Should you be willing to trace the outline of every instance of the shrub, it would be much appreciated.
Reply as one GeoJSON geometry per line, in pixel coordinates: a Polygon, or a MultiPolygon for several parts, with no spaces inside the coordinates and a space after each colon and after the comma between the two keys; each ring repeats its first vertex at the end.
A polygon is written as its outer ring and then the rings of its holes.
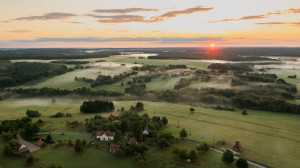
{"type": "Polygon", "coordinates": [[[223,153],[222,160],[223,161],[227,163],[232,163],[234,161],[234,157],[233,159],[234,155],[233,152],[229,150],[227,150],[223,153]]]}
{"type": "Polygon", "coordinates": [[[236,162],[236,166],[239,168],[248,168],[248,164],[247,160],[243,158],[239,158],[236,162]]]}
{"type": "Polygon", "coordinates": [[[181,132],[180,130],[180,137],[183,138],[187,137],[187,130],[186,132],[185,128],[182,128],[181,132]]]}

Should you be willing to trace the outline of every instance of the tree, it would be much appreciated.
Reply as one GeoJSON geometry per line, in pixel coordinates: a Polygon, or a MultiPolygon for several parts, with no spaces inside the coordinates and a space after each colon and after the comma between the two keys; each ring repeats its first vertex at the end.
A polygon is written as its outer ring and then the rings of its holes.
{"type": "Polygon", "coordinates": [[[187,150],[185,149],[183,149],[179,151],[178,156],[180,159],[184,160],[188,159],[188,157],[187,150]]]}
{"type": "Polygon", "coordinates": [[[27,124],[27,126],[25,128],[24,132],[24,136],[26,140],[30,140],[32,138],[40,131],[40,127],[35,123],[33,124],[27,124]]]}
{"type": "Polygon", "coordinates": [[[7,141],[5,142],[9,141],[15,137],[15,134],[11,132],[3,132],[1,135],[1,137],[5,140],[3,141],[7,141]]]}
{"type": "Polygon", "coordinates": [[[234,155],[233,152],[227,149],[223,154],[222,158],[222,162],[223,161],[227,163],[232,163],[234,161],[234,157],[233,159],[234,155]]]}
{"type": "Polygon", "coordinates": [[[75,152],[79,153],[80,152],[83,150],[83,147],[81,142],[80,139],[77,139],[75,143],[74,148],[75,152]]]}
{"type": "Polygon", "coordinates": [[[142,102],[137,102],[136,105],[136,110],[139,111],[137,112],[144,111],[144,106],[142,102]]]}
{"type": "Polygon", "coordinates": [[[159,138],[162,138],[167,140],[168,141],[172,140],[173,138],[174,140],[174,137],[171,132],[167,131],[164,131],[159,134],[159,138]]]}
{"type": "Polygon", "coordinates": [[[239,158],[236,162],[236,166],[239,168],[248,168],[248,164],[247,160],[243,158],[239,158]]]}
{"type": "Polygon", "coordinates": [[[201,142],[203,143],[200,143],[197,149],[199,151],[209,151],[209,147],[207,143],[205,142],[201,142]]]}
{"type": "Polygon", "coordinates": [[[18,156],[19,152],[18,154],[17,149],[15,145],[11,142],[6,144],[5,145],[3,150],[3,154],[6,156],[18,156]]]}
{"type": "Polygon", "coordinates": [[[27,116],[32,118],[34,117],[38,117],[42,114],[37,111],[31,110],[27,110],[26,113],[27,116]]]}
{"type": "Polygon", "coordinates": [[[192,106],[190,109],[190,112],[194,112],[195,110],[192,106]]]}
{"type": "Polygon", "coordinates": [[[187,137],[187,130],[186,132],[185,128],[182,128],[181,132],[180,130],[180,137],[183,138],[187,137]]]}
{"type": "Polygon", "coordinates": [[[167,117],[163,116],[162,118],[162,122],[164,126],[165,125],[168,124],[168,120],[167,117]]]}
{"type": "Polygon", "coordinates": [[[51,134],[48,134],[45,140],[46,143],[51,144],[55,142],[53,140],[51,134]]]}
{"type": "Polygon", "coordinates": [[[195,150],[191,150],[189,156],[189,160],[190,158],[192,162],[196,161],[198,158],[197,154],[195,150]]]}
{"type": "Polygon", "coordinates": [[[120,125],[120,129],[122,133],[124,133],[128,131],[129,129],[129,125],[127,120],[122,120],[120,125]]]}

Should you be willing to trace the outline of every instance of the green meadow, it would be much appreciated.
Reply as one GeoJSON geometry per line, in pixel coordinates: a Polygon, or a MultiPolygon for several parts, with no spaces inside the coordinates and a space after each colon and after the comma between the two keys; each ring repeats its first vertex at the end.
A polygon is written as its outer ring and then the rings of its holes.
{"type": "MultiPolygon", "coordinates": [[[[192,114],[189,110],[190,105],[178,103],[148,102],[143,102],[145,106],[145,113],[151,116],[165,116],[169,119],[169,123],[166,129],[171,132],[178,138],[181,127],[187,129],[189,133],[187,139],[199,141],[203,138],[208,143],[212,145],[216,144],[218,140],[223,140],[227,142],[226,146],[216,146],[220,149],[225,148],[231,148],[236,140],[240,140],[244,150],[241,154],[248,159],[274,167],[281,167],[285,165],[291,165],[291,167],[295,167],[300,164],[297,158],[300,154],[300,151],[295,149],[300,148],[300,127],[299,122],[300,116],[291,114],[275,113],[269,112],[248,110],[248,116],[242,115],[240,110],[232,111],[215,110],[210,108],[203,107],[200,105],[194,105],[195,110],[192,114]]],[[[52,104],[50,99],[12,99],[0,101],[0,109],[5,109],[0,111],[1,119],[14,119],[24,117],[26,109],[39,110],[42,114],[41,119],[48,123],[42,127],[42,131],[52,131],[85,132],[84,128],[80,127],[73,129],[66,126],[66,120],[70,121],[77,120],[83,122],[85,118],[93,117],[93,114],[80,114],[79,108],[83,100],[75,99],[57,99],[56,103],[52,104]],[[60,118],[56,119],[48,117],[58,112],[61,112],[73,114],[73,117],[60,118]]],[[[117,110],[123,107],[127,109],[137,101],[114,101],[117,110]]],[[[118,112],[102,114],[105,116],[114,115],[118,115],[118,112]]]]}

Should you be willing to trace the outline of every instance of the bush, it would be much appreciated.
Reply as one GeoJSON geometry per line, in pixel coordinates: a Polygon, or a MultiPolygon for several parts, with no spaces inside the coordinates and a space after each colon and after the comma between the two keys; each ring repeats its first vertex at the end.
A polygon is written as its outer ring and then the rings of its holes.
{"type": "Polygon", "coordinates": [[[26,113],[27,116],[32,118],[34,117],[38,117],[42,114],[37,111],[31,110],[27,110],[26,113]]]}
{"type": "Polygon", "coordinates": [[[79,153],[79,152],[83,151],[82,141],[81,143],[80,139],[77,139],[75,143],[74,148],[75,152],[79,153]]]}
{"type": "Polygon", "coordinates": [[[195,110],[195,109],[191,107],[190,110],[192,112],[196,111],[195,110]]]}
{"type": "Polygon", "coordinates": [[[48,134],[45,140],[45,143],[51,144],[55,143],[54,142],[52,138],[51,134],[48,134]]]}
{"type": "Polygon", "coordinates": [[[230,150],[227,150],[223,153],[222,160],[223,161],[227,163],[232,163],[234,160],[233,156],[234,157],[233,151],[232,153],[230,150]]]}
{"type": "Polygon", "coordinates": [[[56,114],[51,116],[51,118],[60,118],[64,117],[64,113],[60,112],[56,113],[56,114]]]}
{"type": "Polygon", "coordinates": [[[209,151],[209,147],[207,143],[205,142],[201,142],[203,143],[200,143],[197,149],[199,151],[209,151]]]}
{"type": "Polygon", "coordinates": [[[188,159],[188,157],[187,150],[183,149],[179,151],[178,156],[180,159],[184,160],[188,159]]]}
{"type": "Polygon", "coordinates": [[[243,158],[239,158],[236,162],[236,166],[239,168],[248,168],[248,164],[247,160],[243,158]]]}
{"type": "Polygon", "coordinates": [[[4,140],[5,141],[7,142],[16,137],[16,134],[11,132],[3,132],[1,135],[1,136],[4,140]]]}
{"type": "Polygon", "coordinates": [[[189,160],[190,158],[193,163],[195,161],[199,159],[198,158],[197,154],[195,150],[191,150],[189,156],[189,160]]]}
{"type": "Polygon", "coordinates": [[[185,128],[182,128],[181,132],[180,130],[180,137],[183,138],[187,137],[187,130],[186,132],[185,128]]]}

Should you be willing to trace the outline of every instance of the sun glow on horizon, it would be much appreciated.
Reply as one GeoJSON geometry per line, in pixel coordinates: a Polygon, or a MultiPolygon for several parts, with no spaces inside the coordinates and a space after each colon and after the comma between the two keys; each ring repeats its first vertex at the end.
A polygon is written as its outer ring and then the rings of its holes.
{"type": "Polygon", "coordinates": [[[215,43],[211,43],[210,46],[210,48],[215,48],[216,46],[216,44],[215,43]]]}

